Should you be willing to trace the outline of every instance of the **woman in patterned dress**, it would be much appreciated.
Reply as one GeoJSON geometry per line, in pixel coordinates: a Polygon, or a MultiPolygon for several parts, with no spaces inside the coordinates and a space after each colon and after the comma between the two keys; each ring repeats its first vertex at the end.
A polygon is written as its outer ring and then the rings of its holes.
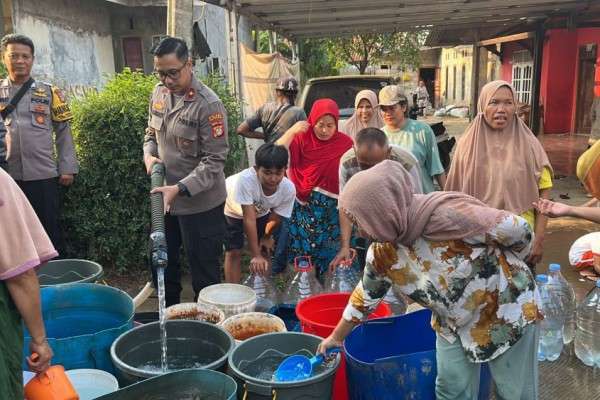
{"type": "Polygon", "coordinates": [[[340,231],[337,201],[339,190],[339,165],[342,155],[353,146],[352,138],[338,131],[339,110],[337,104],[332,99],[321,99],[314,102],[307,121],[298,122],[276,142],[289,148],[290,160],[288,176],[296,188],[296,201],[289,225],[289,255],[291,260],[298,256],[310,256],[318,277],[324,272],[337,253],[340,231]]]}
{"type": "Polygon", "coordinates": [[[508,212],[491,208],[474,198],[458,192],[440,192],[423,195],[412,194],[409,175],[399,163],[385,161],[370,169],[359,173],[350,180],[339,199],[339,206],[354,222],[362,233],[376,242],[369,249],[363,279],[355,289],[335,331],[320,344],[319,351],[339,345],[352,329],[374,310],[393,283],[412,300],[433,311],[432,328],[436,331],[437,368],[436,399],[477,399],[480,363],[488,361],[495,384],[497,399],[516,399],[529,400],[537,398],[537,329],[539,297],[532,274],[523,260],[528,256],[533,238],[531,228],[524,219],[508,212]]]}

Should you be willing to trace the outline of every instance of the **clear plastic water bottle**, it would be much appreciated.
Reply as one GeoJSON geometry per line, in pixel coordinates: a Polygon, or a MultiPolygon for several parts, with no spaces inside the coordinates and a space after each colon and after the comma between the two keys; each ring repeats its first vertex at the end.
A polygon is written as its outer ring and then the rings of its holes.
{"type": "Polygon", "coordinates": [[[355,288],[360,280],[359,274],[353,266],[353,261],[356,255],[356,251],[351,248],[351,259],[339,264],[332,270],[327,273],[324,286],[324,292],[330,293],[347,292],[352,292],[355,288]]]}
{"type": "Polygon", "coordinates": [[[301,300],[311,296],[322,292],[322,287],[316,278],[310,256],[301,256],[294,259],[294,266],[295,274],[283,297],[282,303],[286,306],[296,305],[301,300]]]}
{"type": "Polygon", "coordinates": [[[538,361],[554,361],[559,358],[564,344],[562,332],[564,321],[561,309],[556,298],[548,288],[548,275],[541,274],[536,276],[536,281],[541,299],[542,313],[544,317],[540,325],[540,338],[538,352],[538,361]]]}
{"type": "Polygon", "coordinates": [[[577,309],[576,316],[576,321],[577,325],[574,342],[575,352],[576,356],[586,365],[600,367],[600,281],[596,281],[596,286],[587,296],[577,309]]]}
{"type": "Polygon", "coordinates": [[[564,323],[563,328],[563,340],[564,344],[569,344],[572,342],[575,332],[575,325],[576,302],[575,293],[572,287],[561,273],[561,266],[558,264],[549,264],[548,285],[548,290],[552,292],[554,298],[558,301],[563,314],[564,323]]]}
{"type": "Polygon", "coordinates": [[[256,274],[251,273],[243,283],[243,285],[247,286],[253,289],[257,296],[257,301],[255,309],[258,312],[267,312],[277,303],[276,292],[270,278],[256,274]]]}

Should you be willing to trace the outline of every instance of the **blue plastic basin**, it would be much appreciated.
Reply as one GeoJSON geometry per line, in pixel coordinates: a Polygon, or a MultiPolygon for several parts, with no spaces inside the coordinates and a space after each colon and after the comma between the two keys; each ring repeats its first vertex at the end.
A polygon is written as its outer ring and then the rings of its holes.
{"type": "MultiPolygon", "coordinates": [[[[415,313],[365,322],[354,329],[344,342],[344,347],[346,354],[346,369],[350,396],[350,400],[385,400],[390,399],[435,400],[435,381],[437,373],[435,344],[437,336],[430,326],[431,310],[422,310],[415,313]]],[[[486,364],[481,371],[479,399],[489,399],[491,378],[486,364]]]]}
{"type": "MultiPolygon", "coordinates": [[[[126,293],[120,290],[109,286],[85,283],[78,283],[45,287],[41,289],[42,310],[48,341],[54,353],[52,364],[59,364],[68,369],[90,368],[103,370],[112,374],[115,372],[110,355],[110,347],[113,341],[120,335],[133,327],[134,306],[131,297],[126,293]]],[[[29,333],[25,332],[24,356],[29,355],[29,333]]]]}

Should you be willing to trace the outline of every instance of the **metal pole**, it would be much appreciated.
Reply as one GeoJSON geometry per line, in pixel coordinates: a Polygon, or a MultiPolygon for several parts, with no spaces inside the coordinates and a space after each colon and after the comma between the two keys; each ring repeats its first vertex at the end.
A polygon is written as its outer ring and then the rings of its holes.
{"type": "Polygon", "coordinates": [[[167,22],[166,33],[170,36],[182,38],[187,44],[191,49],[192,41],[193,11],[193,0],[167,0],[167,22]]]}
{"type": "Polygon", "coordinates": [[[532,111],[530,115],[530,124],[532,132],[537,136],[540,131],[540,96],[541,78],[542,64],[543,50],[545,35],[545,29],[543,23],[539,23],[536,29],[536,34],[534,39],[533,60],[534,58],[532,84],[532,95],[531,102],[532,111]]]}
{"type": "Polygon", "coordinates": [[[238,35],[238,20],[237,7],[234,2],[230,1],[228,5],[226,22],[228,35],[228,44],[227,48],[228,64],[228,79],[231,93],[240,99],[241,98],[240,67],[239,59],[240,59],[238,35]]]}
{"type": "Polygon", "coordinates": [[[480,59],[480,55],[481,49],[478,43],[479,39],[479,35],[477,30],[475,30],[474,35],[474,40],[472,56],[471,86],[471,94],[470,115],[471,121],[477,114],[477,106],[479,93],[480,59]]]}
{"type": "Polygon", "coordinates": [[[274,52],[273,36],[271,32],[272,31],[267,31],[268,35],[268,39],[269,51],[270,54],[274,52]]]}
{"type": "Polygon", "coordinates": [[[176,5],[176,1],[178,0],[168,0],[167,3],[167,21],[166,34],[170,36],[176,36],[175,31],[176,23],[175,25],[176,5]]]}
{"type": "Polygon", "coordinates": [[[296,49],[297,44],[291,41],[290,46],[292,53],[292,62],[296,62],[297,60],[297,47],[296,49]]]}

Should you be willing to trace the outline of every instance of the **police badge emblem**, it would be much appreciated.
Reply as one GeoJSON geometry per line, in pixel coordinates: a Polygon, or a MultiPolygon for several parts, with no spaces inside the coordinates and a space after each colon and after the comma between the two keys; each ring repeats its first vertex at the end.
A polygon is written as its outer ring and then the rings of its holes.
{"type": "Polygon", "coordinates": [[[224,132],[224,118],[222,113],[218,112],[210,115],[208,119],[212,129],[212,135],[215,139],[216,138],[223,136],[224,132]]]}

